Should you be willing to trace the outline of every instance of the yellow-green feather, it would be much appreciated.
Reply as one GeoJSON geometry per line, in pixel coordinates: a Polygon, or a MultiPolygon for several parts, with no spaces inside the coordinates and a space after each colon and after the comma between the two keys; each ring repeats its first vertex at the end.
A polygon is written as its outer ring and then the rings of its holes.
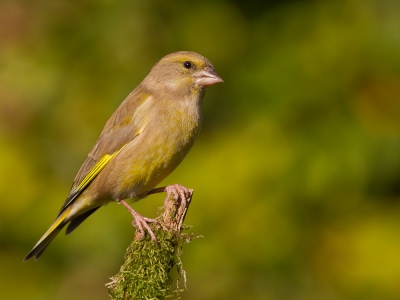
{"type": "Polygon", "coordinates": [[[103,156],[89,172],[79,184],[75,190],[74,189],[73,193],[77,193],[81,191],[86,188],[89,183],[98,175],[111,160],[113,158],[122,150],[125,145],[119,149],[112,154],[107,154],[103,156]]]}
{"type": "Polygon", "coordinates": [[[70,195],[60,212],[59,215],[61,215],[64,210],[71,205],[74,201],[82,192],[105,167],[125,146],[124,144],[123,146],[113,153],[111,154],[105,154],[93,167],[78,185],[70,194],[70,195]]]}
{"type": "Polygon", "coordinates": [[[50,243],[56,236],[59,232],[65,225],[67,222],[65,221],[69,214],[72,207],[69,207],[63,211],[61,215],[59,215],[55,221],[45,233],[33,248],[27,255],[24,259],[24,261],[25,261],[33,257],[37,260],[50,243]]]}

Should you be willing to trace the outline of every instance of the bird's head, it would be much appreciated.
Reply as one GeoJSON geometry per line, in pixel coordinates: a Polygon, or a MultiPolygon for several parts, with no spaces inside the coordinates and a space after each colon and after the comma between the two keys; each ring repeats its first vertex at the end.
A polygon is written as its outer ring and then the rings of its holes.
{"type": "Polygon", "coordinates": [[[189,91],[192,92],[201,92],[208,86],[223,82],[222,78],[215,72],[212,63],[204,57],[194,52],[183,51],[172,53],[162,58],[151,70],[146,79],[148,80],[151,85],[161,87],[165,89],[184,93],[189,91]]]}

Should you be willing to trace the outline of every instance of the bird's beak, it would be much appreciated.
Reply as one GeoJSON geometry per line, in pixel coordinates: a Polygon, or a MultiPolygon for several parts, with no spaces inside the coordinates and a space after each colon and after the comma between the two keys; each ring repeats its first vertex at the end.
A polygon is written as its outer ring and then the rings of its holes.
{"type": "Polygon", "coordinates": [[[205,87],[207,87],[215,84],[224,82],[220,76],[211,68],[207,68],[207,69],[199,71],[194,74],[196,84],[205,87]]]}

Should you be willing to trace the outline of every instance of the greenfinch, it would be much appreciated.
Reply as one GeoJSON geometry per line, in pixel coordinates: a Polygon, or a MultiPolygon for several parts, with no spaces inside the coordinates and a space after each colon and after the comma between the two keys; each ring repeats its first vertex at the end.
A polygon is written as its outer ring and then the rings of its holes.
{"type": "Polygon", "coordinates": [[[212,63],[204,57],[194,52],[181,51],[167,55],[155,64],[143,81],[128,95],[107,122],[96,143],[81,167],[74,181],[70,192],[55,221],[24,259],[25,261],[33,257],[37,260],[49,244],[67,223],[66,235],[70,233],[95,211],[103,205],[113,201],[123,204],[133,215],[135,227],[144,235],[144,227],[155,241],[155,237],[147,223],[156,221],[143,217],[131,208],[125,200],[138,201],[153,193],[163,192],[186,201],[190,193],[188,189],[180,185],[175,185],[159,188],[154,188],[177,167],[191,148],[201,128],[202,118],[201,106],[206,87],[223,82],[221,78],[214,70],[212,63]]]}

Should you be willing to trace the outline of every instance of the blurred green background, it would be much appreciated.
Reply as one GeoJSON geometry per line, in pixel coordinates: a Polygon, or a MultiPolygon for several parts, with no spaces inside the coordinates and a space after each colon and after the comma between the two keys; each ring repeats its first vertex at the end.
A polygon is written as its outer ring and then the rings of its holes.
{"type": "MultiPolygon", "coordinates": [[[[183,259],[188,278],[188,290],[182,296],[187,299],[400,299],[400,4],[399,0],[208,1],[196,2],[151,0],[143,1],[42,1],[3,1],[0,5],[0,299],[108,299],[105,284],[119,269],[126,248],[134,236],[130,214],[119,205],[111,204],[99,210],[70,236],[59,235],[39,261],[22,263],[23,258],[53,221],[68,193],[74,177],[110,115],[162,56],[178,50],[194,50],[210,59],[226,83],[209,88],[204,103],[204,125],[198,141],[183,163],[163,184],[180,183],[196,190],[186,221],[195,233],[203,236],[185,247],[183,259]]],[[[134,206],[146,216],[155,217],[164,195],[155,195],[134,206]]]]}

